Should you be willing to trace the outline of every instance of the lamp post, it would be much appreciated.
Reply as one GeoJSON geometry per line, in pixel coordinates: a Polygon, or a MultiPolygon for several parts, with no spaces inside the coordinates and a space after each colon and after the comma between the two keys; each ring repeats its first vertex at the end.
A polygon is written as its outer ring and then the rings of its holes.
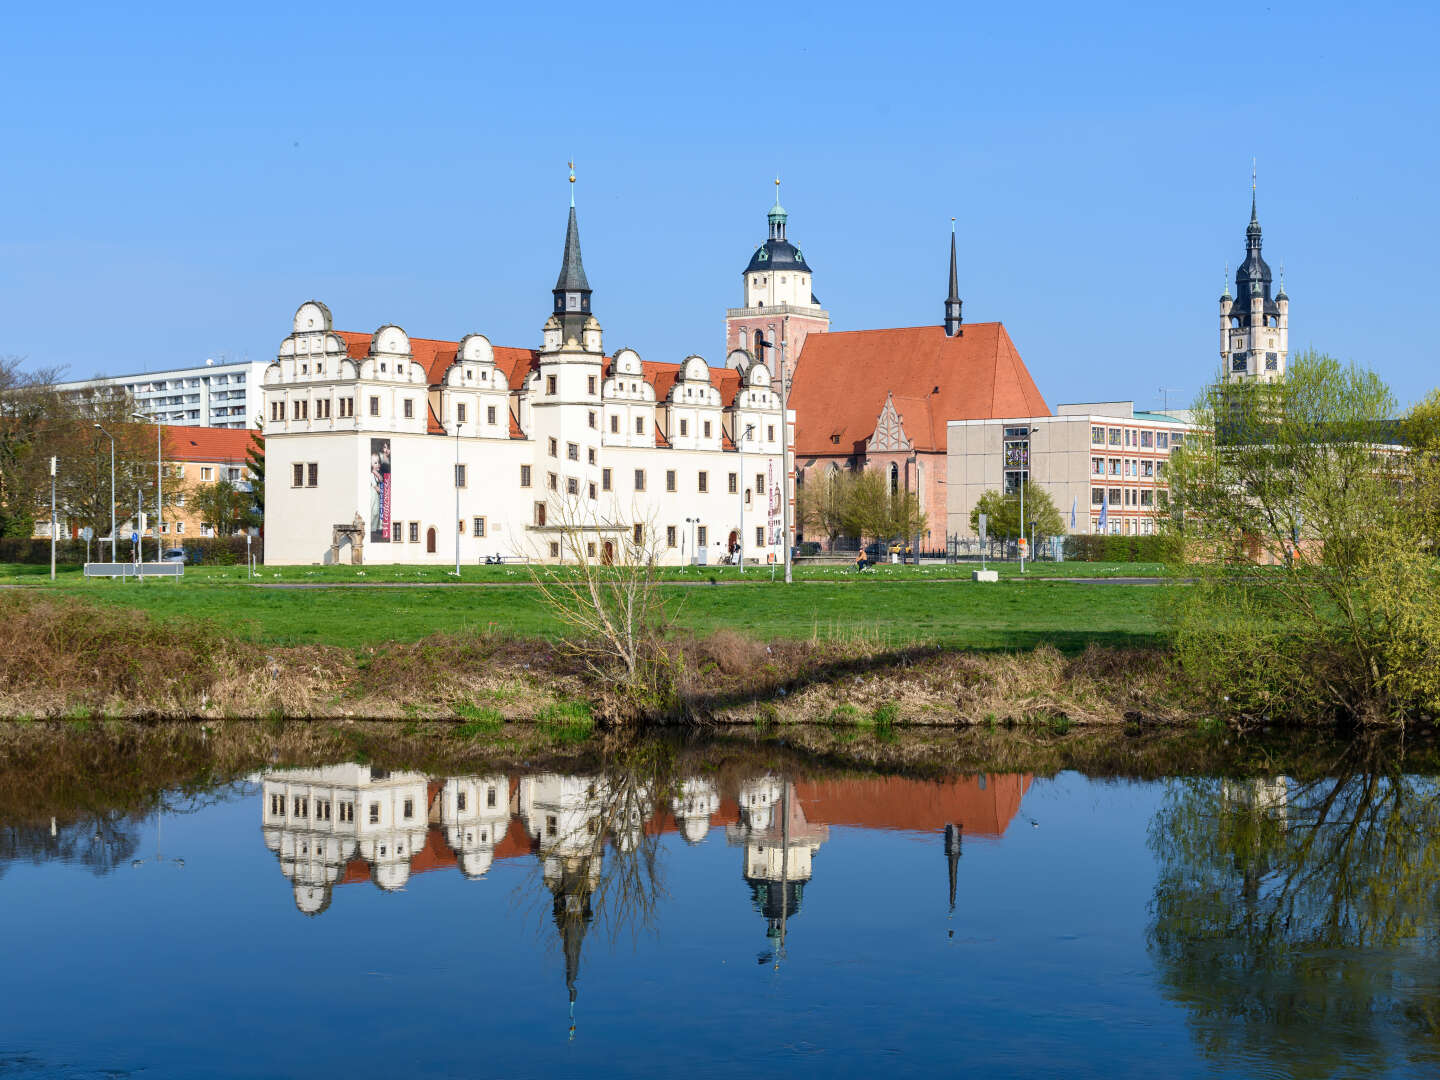
{"type": "Polygon", "coordinates": [[[746,425],[739,446],[740,475],[739,492],[740,496],[739,529],[739,559],[740,573],[744,573],[744,558],[743,551],[745,544],[745,531],[744,514],[746,483],[746,475],[744,469],[744,443],[750,436],[754,429],[754,424],[746,425]]]}
{"type": "Polygon", "coordinates": [[[156,428],[157,442],[157,463],[156,522],[155,526],[156,536],[156,555],[157,563],[161,561],[163,556],[161,532],[163,519],[162,500],[162,428],[158,413],[153,417],[146,414],[134,413],[133,418],[154,422],[156,428]]]}
{"type": "Polygon", "coordinates": [[[455,574],[458,580],[460,574],[460,535],[463,531],[463,520],[460,516],[460,480],[461,476],[460,453],[460,429],[463,423],[457,420],[455,424],[455,472],[454,476],[455,498],[455,505],[457,521],[457,530],[455,542],[455,574]]]}
{"type": "Polygon", "coordinates": [[[56,578],[56,544],[57,536],[56,491],[57,457],[52,455],[50,459],[51,497],[51,518],[50,523],[51,555],[50,578],[53,583],[56,578]]]}
{"type": "Polygon", "coordinates": [[[110,537],[112,562],[118,561],[116,553],[115,486],[115,447],[114,436],[99,423],[94,423],[93,427],[103,433],[110,439],[111,449],[111,491],[110,510],[111,524],[110,537]]]}
{"type": "MultiPolygon", "coordinates": [[[[781,494],[782,512],[782,539],[785,579],[786,584],[792,583],[792,569],[790,535],[790,509],[789,505],[790,481],[790,448],[788,422],[788,396],[786,384],[785,349],[786,337],[783,331],[779,347],[779,392],[781,408],[782,458],[781,494]]],[[[774,344],[762,336],[757,339],[756,346],[762,355],[759,359],[763,361],[763,350],[775,348],[774,344]]],[[[784,324],[788,329],[788,316],[784,324]]]]}
{"type": "Polygon", "coordinates": [[[698,553],[696,549],[695,527],[698,523],[699,519],[695,517],[686,517],[684,520],[690,528],[691,548],[691,558],[692,564],[698,564],[698,553]]]}

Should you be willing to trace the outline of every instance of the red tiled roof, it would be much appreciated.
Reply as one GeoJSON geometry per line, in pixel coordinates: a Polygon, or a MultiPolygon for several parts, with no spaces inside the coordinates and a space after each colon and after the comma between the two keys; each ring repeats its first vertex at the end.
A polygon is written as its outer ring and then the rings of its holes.
{"type": "MultiPolygon", "coordinates": [[[[458,342],[411,337],[410,341],[412,358],[426,369],[428,383],[433,386],[442,382],[446,371],[454,361],[458,351],[458,342]]],[[[538,362],[539,350],[500,346],[492,346],[496,366],[505,373],[511,390],[518,390],[538,362]]],[[[681,364],[642,361],[643,378],[654,387],[657,402],[663,402],[676,381],[681,368],[681,364]]],[[[723,406],[733,405],[740,386],[740,375],[735,369],[709,367],[710,383],[720,391],[723,406]]],[[[368,356],[373,334],[347,331],[334,331],[346,344],[347,356],[358,361],[368,356]]],[[[432,434],[445,433],[432,411],[427,429],[432,434]]],[[[525,438],[516,417],[511,414],[511,438],[525,438]]],[[[604,357],[601,376],[608,377],[611,373],[613,357],[604,357]]]]}
{"type": "Polygon", "coordinates": [[[946,423],[955,420],[1047,415],[1051,412],[1001,323],[978,323],[965,326],[963,336],[950,338],[937,326],[809,334],[791,384],[790,406],[797,413],[796,452],[803,455],[853,454],[873,432],[888,393],[893,395],[908,435],[919,451],[943,452],[946,448],[946,423]]]}
{"type": "Polygon", "coordinates": [[[218,463],[244,463],[253,437],[259,433],[250,429],[234,429],[192,426],[167,425],[164,429],[165,456],[168,461],[218,463]]]}

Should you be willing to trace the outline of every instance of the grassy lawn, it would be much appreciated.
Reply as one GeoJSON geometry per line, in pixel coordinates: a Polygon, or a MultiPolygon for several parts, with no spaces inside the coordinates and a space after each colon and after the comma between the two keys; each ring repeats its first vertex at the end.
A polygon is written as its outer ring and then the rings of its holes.
{"type": "MultiPolygon", "coordinates": [[[[259,579],[269,582],[372,584],[378,583],[453,584],[456,580],[453,569],[442,566],[371,566],[363,567],[339,566],[265,566],[258,571],[259,579]]],[[[1015,562],[989,562],[986,567],[997,570],[1002,578],[1133,577],[1162,577],[1166,571],[1162,563],[1110,563],[1073,561],[1061,563],[1027,563],[1023,576],[1015,562]]],[[[882,564],[865,573],[866,580],[891,581],[969,580],[978,563],[921,566],[882,564]]],[[[712,567],[664,567],[659,571],[664,580],[682,582],[737,581],[768,582],[773,578],[769,567],[712,567]]],[[[530,570],[523,565],[501,566],[462,566],[460,582],[522,584],[530,582],[530,570]]],[[[245,566],[186,566],[185,583],[234,583],[247,581],[245,566]]],[[[797,565],[792,573],[796,581],[852,581],[858,576],[852,565],[797,565]]],[[[49,584],[49,566],[0,563],[0,584],[49,584]]],[[[56,583],[85,587],[104,587],[105,582],[84,582],[79,567],[59,567],[56,583]]],[[[776,567],[773,577],[780,578],[784,568],[776,567]]]]}
{"type": "MultiPolygon", "coordinates": [[[[927,574],[928,568],[886,568],[887,574],[824,576],[807,569],[803,583],[789,588],[751,572],[748,583],[711,588],[706,576],[691,574],[688,581],[705,583],[666,590],[675,624],[704,634],[727,627],[761,637],[845,639],[860,637],[883,644],[929,643],[978,648],[1028,648],[1045,641],[1070,652],[1091,643],[1143,646],[1161,643],[1157,612],[1163,590],[1146,586],[1079,586],[1037,579],[985,585],[927,574]]],[[[72,572],[59,589],[106,606],[137,608],[159,615],[205,617],[268,644],[372,645],[391,640],[413,640],[435,631],[492,630],[525,636],[558,634],[560,626],[522,569],[492,588],[455,588],[437,584],[400,588],[264,588],[244,583],[243,569],[198,568],[182,582],[87,582],[72,572]]],[[[269,569],[266,583],[322,583],[299,568],[269,569]]],[[[717,580],[739,577],[734,570],[713,573],[717,580]]]]}

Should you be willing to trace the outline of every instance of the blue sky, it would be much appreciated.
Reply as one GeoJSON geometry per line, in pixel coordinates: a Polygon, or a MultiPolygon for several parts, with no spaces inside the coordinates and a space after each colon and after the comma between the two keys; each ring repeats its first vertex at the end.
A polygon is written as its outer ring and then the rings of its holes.
{"type": "Polygon", "coordinates": [[[1259,205],[1268,262],[1286,266],[1294,350],[1310,344],[1378,369],[1404,404],[1440,382],[1429,312],[1438,286],[1436,6],[1291,4],[1166,5],[799,5],[508,7],[350,4],[247,8],[244,20],[183,7],[75,6],[55,15],[8,12],[0,36],[0,206],[0,353],[67,368],[73,377],[201,362],[207,356],[271,358],[301,301],[322,298],[345,330],[396,322],[418,337],[484,332],[497,344],[536,345],[562,250],[569,156],[576,158],[584,256],[608,347],[633,345],[649,360],[722,359],[724,309],[740,299],[740,272],[763,232],[777,172],[791,224],[838,330],[940,322],[952,215],[958,218],[966,320],[1003,320],[1049,402],[1126,398],[1151,407],[1163,385],[1188,400],[1217,367],[1221,272],[1242,258],[1252,156],[1259,159],[1259,205]]]}

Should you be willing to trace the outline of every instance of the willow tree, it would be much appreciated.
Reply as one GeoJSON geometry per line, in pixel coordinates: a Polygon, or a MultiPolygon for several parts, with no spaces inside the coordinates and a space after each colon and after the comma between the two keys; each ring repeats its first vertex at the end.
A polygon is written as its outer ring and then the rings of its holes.
{"type": "Polygon", "coordinates": [[[1309,719],[1339,715],[1370,721],[1396,719],[1440,708],[1440,611],[1433,602],[1440,585],[1424,499],[1413,497],[1417,484],[1426,483],[1426,455],[1407,446],[1393,395],[1376,374],[1309,351],[1293,360],[1283,382],[1216,383],[1196,403],[1197,430],[1171,458],[1169,530],[1182,540],[1173,547],[1177,571],[1194,584],[1178,591],[1171,609],[1177,652],[1188,681],[1215,707],[1249,715],[1309,719]]]}

